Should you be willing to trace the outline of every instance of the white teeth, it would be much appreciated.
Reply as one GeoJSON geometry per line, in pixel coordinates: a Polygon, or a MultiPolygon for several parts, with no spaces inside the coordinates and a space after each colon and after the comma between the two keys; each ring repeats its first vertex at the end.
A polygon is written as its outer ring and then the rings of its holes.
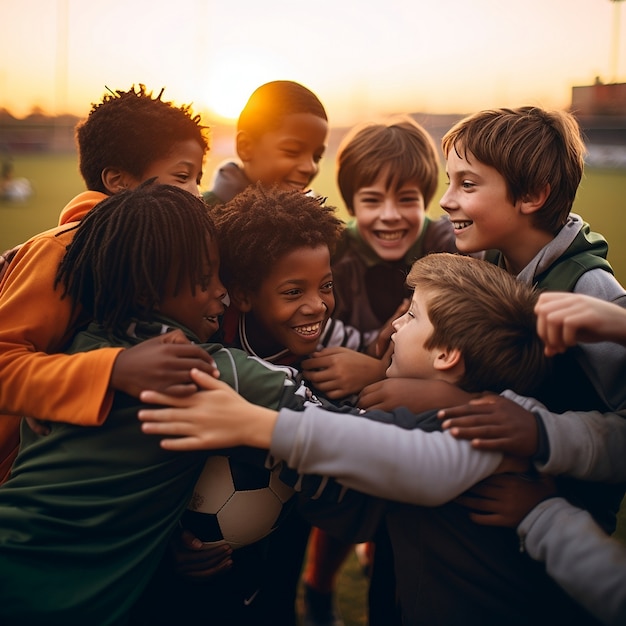
{"type": "Polygon", "coordinates": [[[319,330],[321,326],[321,322],[319,322],[310,325],[306,325],[295,327],[294,326],[294,330],[300,334],[305,335],[311,335],[316,334],[319,330]]]}
{"type": "Polygon", "coordinates": [[[455,230],[459,230],[469,226],[474,222],[471,221],[453,221],[453,226],[455,230]]]}
{"type": "Polygon", "coordinates": [[[377,237],[383,240],[390,241],[401,239],[404,235],[405,231],[395,231],[391,232],[387,231],[377,231],[376,234],[377,237]]]}

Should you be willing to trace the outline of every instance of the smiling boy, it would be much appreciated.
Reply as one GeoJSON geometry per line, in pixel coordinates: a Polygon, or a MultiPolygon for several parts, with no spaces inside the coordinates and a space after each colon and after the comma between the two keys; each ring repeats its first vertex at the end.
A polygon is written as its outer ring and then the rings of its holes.
{"type": "Polygon", "coordinates": [[[305,192],[319,171],[319,163],[325,151],[328,132],[328,119],[323,105],[314,93],[297,82],[280,80],[266,83],[255,90],[242,110],[237,123],[236,150],[241,163],[230,161],[219,167],[211,190],[203,194],[203,199],[211,206],[227,202],[251,184],[259,182],[266,186],[277,185],[283,189],[295,189],[305,192]]]}

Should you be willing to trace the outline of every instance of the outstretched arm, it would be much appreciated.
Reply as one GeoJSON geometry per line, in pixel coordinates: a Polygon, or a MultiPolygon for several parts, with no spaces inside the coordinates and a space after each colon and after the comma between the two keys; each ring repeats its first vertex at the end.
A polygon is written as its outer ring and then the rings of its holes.
{"type": "Polygon", "coordinates": [[[163,436],[162,447],[172,450],[185,450],[249,445],[269,449],[274,456],[285,461],[301,474],[314,474],[333,477],[344,486],[375,496],[406,502],[431,506],[439,505],[457,496],[476,482],[497,470],[502,459],[501,455],[473,450],[468,442],[458,441],[445,433],[401,428],[393,423],[384,423],[358,415],[333,412],[311,405],[301,412],[283,409],[279,412],[249,404],[226,385],[195,370],[192,375],[197,384],[205,390],[188,397],[179,398],[153,392],[141,393],[143,402],[170,406],[166,408],[142,409],[138,415],[145,433],[163,436]]]}

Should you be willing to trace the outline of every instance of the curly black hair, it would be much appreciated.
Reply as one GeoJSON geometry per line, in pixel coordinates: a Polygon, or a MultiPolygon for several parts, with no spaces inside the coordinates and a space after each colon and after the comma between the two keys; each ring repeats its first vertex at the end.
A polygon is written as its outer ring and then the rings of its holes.
{"type": "Polygon", "coordinates": [[[167,285],[175,277],[175,292],[187,283],[193,287],[204,284],[209,257],[209,247],[215,236],[215,228],[202,200],[186,191],[174,186],[156,184],[152,178],[135,189],[114,194],[97,205],[82,219],[58,269],[55,285],[63,284],[63,297],[70,296],[75,307],[80,304],[87,315],[107,328],[114,330],[123,330],[123,323],[132,318],[151,320],[153,312],[165,295],[167,285]]]}
{"type": "Polygon", "coordinates": [[[134,85],[127,91],[117,91],[106,94],[100,103],[94,104],[87,118],[78,123],[75,134],[78,148],[80,172],[88,189],[107,193],[101,178],[103,170],[108,167],[118,168],[140,179],[151,163],[167,156],[175,143],[188,140],[196,140],[205,154],[209,150],[208,127],[202,126],[200,116],[193,114],[189,105],[175,106],[172,102],[162,101],[163,89],[155,97],[141,83],[137,89],[134,85]]]}
{"type": "Polygon", "coordinates": [[[210,211],[216,226],[222,269],[222,280],[227,287],[235,285],[253,294],[269,274],[279,259],[297,248],[326,245],[332,255],[344,228],[344,223],[336,216],[334,207],[324,205],[321,199],[308,196],[297,190],[282,190],[277,187],[267,189],[258,183],[250,186],[226,204],[215,207],[210,211]]]}

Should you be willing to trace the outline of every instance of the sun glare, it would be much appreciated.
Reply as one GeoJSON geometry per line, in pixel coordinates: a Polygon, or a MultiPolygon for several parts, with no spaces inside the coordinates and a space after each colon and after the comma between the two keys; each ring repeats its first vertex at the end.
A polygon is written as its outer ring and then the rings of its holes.
{"type": "Polygon", "coordinates": [[[212,59],[205,95],[206,104],[214,112],[227,120],[236,120],[252,92],[261,85],[272,80],[278,80],[287,78],[286,74],[287,68],[283,60],[270,55],[267,50],[237,48],[222,51],[212,59]]]}

